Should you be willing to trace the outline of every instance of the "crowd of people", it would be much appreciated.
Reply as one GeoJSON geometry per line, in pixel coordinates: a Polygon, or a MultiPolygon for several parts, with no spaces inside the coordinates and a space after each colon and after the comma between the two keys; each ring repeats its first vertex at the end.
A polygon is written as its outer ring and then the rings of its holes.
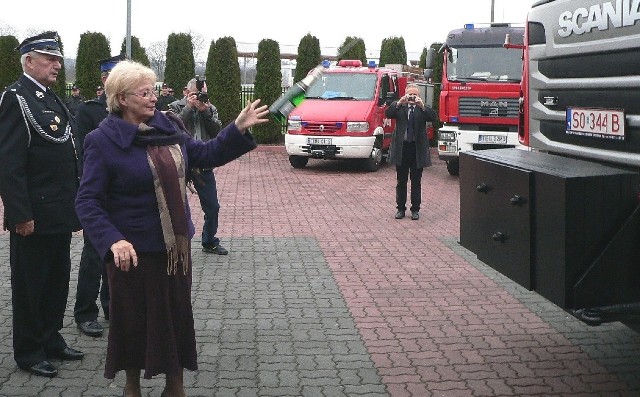
{"type": "MultiPolygon", "coordinates": [[[[112,380],[120,370],[127,373],[123,396],[141,396],[140,377],[167,376],[163,397],[184,396],[183,369],[195,371],[198,367],[191,297],[192,274],[191,243],[195,232],[186,192],[191,188],[197,193],[205,216],[200,248],[206,253],[228,255],[217,234],[220,205],[213,169],[241,157],[257,146],[250,129],[268,121],[269,110],[257,100],[248,103],[231,123],[223,127],[215,106],[209,102],[206,82],[195,77],[183,86],[183,97],[178,101],[165,83],[159,96],[155,89],[156,75],[150,68],[119,55],[98,61],[102,78],[94,99],[85,100],[74,85],[71,96],[64,101],[51,90],[62,67],[59,37],[52,31],[25,39],[19,46],[23,75],[2,93],[0,104],[0,194],[4,207],[4,228],[9,231],[13,322],[13,353],[18,367],[37,376],[55,377],[59,370],[51,360],[82,360],[85,353],[68,346],[60,332],[68,297],[71,267],[70,246],[73,233],[82,230],[84,243],[80,260],[73,315],[78,328],[85,336],[100,337],[105,331],[98,318],[101,307],[109,328],[104,377],[112,380]]],[[[430,165],[425,130],[426,122],[435,118],[433,111],[421,101],[417,87],[409,87],[406,95],[390,105],[386,117],[398,119],[389,161],[397,166],[397,219],[404,217],[409,174],[412,185],[411,205],[412,219],[418,220],[422,168],[430,165]]]]}

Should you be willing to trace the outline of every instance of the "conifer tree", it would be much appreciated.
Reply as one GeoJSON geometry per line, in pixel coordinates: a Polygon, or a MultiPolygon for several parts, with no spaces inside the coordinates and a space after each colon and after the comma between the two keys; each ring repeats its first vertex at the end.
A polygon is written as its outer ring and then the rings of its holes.
{"type": "Polygon", "coordinates": [[[0,36],[0,92],[4,90],[9,85],[16,81],[20,76],[22,72],[22,68],[20,62],[20,53],[14,49],[19,45],[17,38],[11,35],[0,36]]]}
{"type": "Polygon", "coordinates": [[[379,63],[381,67],[388,64],[396,64],[407,65],[407,53],[404,39],[401,37],[391,37],[383,39],[381,46],[379,63]]]}
{"type": "Polygon", "coordinates": [[[88,98],[92,97],[96,86],[101,84],[101,74],[99,61],[103,59],[111,57],[111,51],[109,43],[106,37],[102,33],[90,32],[81,33],[76,60],[76,79],[75,83],[79,88],[82,95],[88,98]]]}
{"type": "MultiPolygon", "coordinates": [[[[282,95],[282,80],[280,54],[279,44],[275,41],[270,39],[263,39],[258,46],[254,94],[254,98],[261,98],[261,104],[271,104],[282,95]]],[[[273,119],[267,123],[255,126],[253,130],[254,137],[258,143],[276,143],[282,139],[282,125],[277,121],[273,119]]]]}
{"type": "Polygon", "coordinates": [[[241,78],[236,43],[233,37],[223,37],[211,43],[206,69],[207,83],[210,99],[212,103],[218,110],[220,120],[225,125],[234,120],[245,104],[241,104],[241,78]]]}
{"type": "MultiPolygon", "coordinates": [[[[150,68],[150,61],[147,55],[144,47],[142,47],[138,38],[134,36],[131,36],[131,59],[140,63],[150,68]]],[[[122,42],[120,54],[126,54],[126,36],[122,42]]]]}
{"type": "Polygon", "coordinates": [[[338,60],[343,60],[347,59],[352,60],[361,60],[362,64],[365,65],[367,64],[365,41],[361,38],[348,36],[344,41],[338,48],[338,60]]]}
{"type": "Polygon", "coordinates": [[[173,33],[168,36],[166,56],[166,64],[164,78],[164,82],[170,87],[177,89],[184,86],[190,80],[195,77],[195,64],[192,40],[191,35],[186,33],[173,33]]]}
{"type": "Polygon", "coordinates": [[[312,69],[322,62],[322,56],[318,38],[317,38],[309,33],[300,40],[298,48],[295,73],[294,78],[294,82],[297,82],[303,79],[308,73],[312,69]]]}

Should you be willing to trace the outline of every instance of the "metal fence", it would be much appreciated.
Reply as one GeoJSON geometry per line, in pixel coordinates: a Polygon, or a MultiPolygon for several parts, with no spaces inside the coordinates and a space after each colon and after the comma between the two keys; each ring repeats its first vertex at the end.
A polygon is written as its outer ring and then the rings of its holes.
{"type": "MultiPolygon", "coordinates": [[[[254,98],[254,85],[242,85],[240,95],[243,106],[249,101],[252,101],[254,98]]],[[[71,95],[72,84],[67,84],[65,88],[65,94],[67,97],[71,95]]],[[[283,135],[285,133],[287,126],[285,121],[281,126],[283,135]]],[[[90,99],[94,98],[94,95],[90,95],[88,96],[83,93],[86,99],[90,99]]],[[[288,88],[283,86],[281,94],[284,94],[288,88]]],[[[161,89],[157,88],[157,94],[159,95],[161,89]]],[[[182,93],[175,93],[179,95],[182,93]]]]}

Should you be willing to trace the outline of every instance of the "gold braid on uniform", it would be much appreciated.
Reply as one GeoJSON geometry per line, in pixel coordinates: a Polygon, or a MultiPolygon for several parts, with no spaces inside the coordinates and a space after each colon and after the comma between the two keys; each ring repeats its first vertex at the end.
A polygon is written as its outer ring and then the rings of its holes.
{"type": "Polygon", "coordinates": [[[23,111],[30,123],[38,133],[45,139],[51,142],[56,143],[65,143],[71,136],[71,126],[69,122],[68,122],[64,133],[61,137],[57,138],[47,134],[37,122],[33,116],[29,108],[25,99],[21,96],[16,94],[18,100],[23,111]]]}

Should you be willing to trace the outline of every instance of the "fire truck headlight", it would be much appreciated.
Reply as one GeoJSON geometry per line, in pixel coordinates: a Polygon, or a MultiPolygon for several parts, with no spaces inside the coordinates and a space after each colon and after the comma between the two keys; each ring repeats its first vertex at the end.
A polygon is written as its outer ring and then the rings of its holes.
{"type": "Polygon", "coordinates": [[[297,131],[297,132],[301,131],[302,122],[299,120],[291,120],[291,118],[288,122],[288,130],[291,131],[297,131]]]}
{"type": "Polygon", "coordinates": [[[369,129],[369,123],[367,122],[347,122],[347,132],[367,132],[369,129]]]}
{"type": "Polygon", "coordinates": [[[444,132],[440,131],[439,134],[439,140],[446,141],[454,141],[455,139],[455,132],[444,132]]]}

